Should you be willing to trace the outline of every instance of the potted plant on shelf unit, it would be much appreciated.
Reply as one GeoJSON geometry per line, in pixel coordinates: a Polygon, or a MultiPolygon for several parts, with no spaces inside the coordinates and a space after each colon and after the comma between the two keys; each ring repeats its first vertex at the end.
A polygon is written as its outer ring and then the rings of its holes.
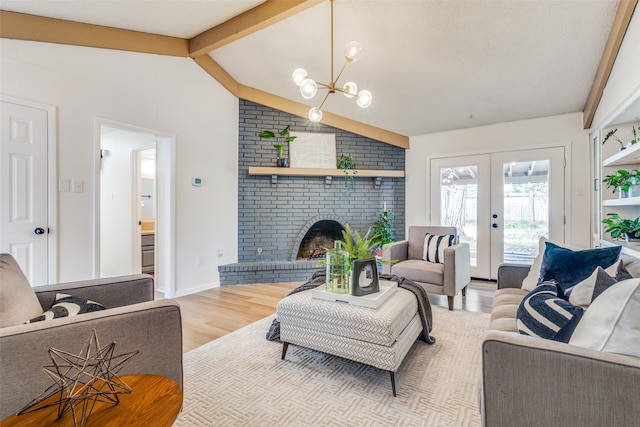
{"type": "Polygon", "coordinates": [[[612,239],[623,239],[629,242],[635,242],[640,241],[640,217],[629,219],[621,218],[618,213],[610,213],[606,215],[609,216],[601,221],[606,225],[605,232],[610,234],[612,239]]]}
{"type": "Polygon", "coordinates": [[[343,192],[349,192],[351,186],[354,182],[353,175],[357,174],[356,166],[354,157],[349,156],[341,155],[337,163],[337,168],[343,170],[345,175],[345,179],[343,188],[343,192]]]}
{"type": "Polygon", "coordinates": [[[277,167],[287,167],[287,159],[283,155],[283,147],[285,143],[289,143],[294,141],[298,136],[291,136],[290,133],[291,124],[288,124],[283,130],[278,133],[272,132],[274,131],[264,130],[259,134],[260,138],[269,139],[276,139],[276,143],[272,146],[278,150],[278,156],[276,161],[277,167]],[[282,141],[277,141],[280,137],[285,139],[282,141]]]}
{"type": "Polygon", "coordinates": [[[619,169],[612,175],[606,175],[602,180],[606,187],[611,189],[614,194],[619,190],[620,198],[633,197],[638,196],[638,187],[640,184],[640,171],[636,170],[628,171],[623,169],[619,169]]]}

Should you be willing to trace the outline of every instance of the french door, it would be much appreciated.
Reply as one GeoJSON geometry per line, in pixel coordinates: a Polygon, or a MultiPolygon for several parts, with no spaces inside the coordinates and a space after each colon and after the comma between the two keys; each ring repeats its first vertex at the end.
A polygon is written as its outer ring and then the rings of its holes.
{"type": "Polygon", "coordinates": [[[473,277],[495,279],[499,264],[506,262],[531,263],[537,254],[539,237],[543,236],[564,242],[564,147],[513,151],[477,155],[431,159],[431,192],[430,209],[431,223],[458,227],[461,242],[469,243],[471,254],[471,273],[473,277]]]}

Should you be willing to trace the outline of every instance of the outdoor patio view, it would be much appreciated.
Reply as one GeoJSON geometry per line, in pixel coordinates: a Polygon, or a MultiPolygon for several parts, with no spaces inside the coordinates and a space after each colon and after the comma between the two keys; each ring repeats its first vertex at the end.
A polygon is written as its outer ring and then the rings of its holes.
{"type": "MultiPolygon", "coordinates": [[[[503,216],[504,262],[532,263],[538,252],[538,242],[540,236],[548,237],[549,207],[548,199],[549,191],[548,175],[549,161],[539,161],[535,162],[523,162],[505,163],[503,169],[503,216]]],[[[462,168],[441,168],[441,223],[445,225],[456,226],[459,231],[461,242],[469,243],[471,254],[471,266],[477,266],[478,190],[477,166],[469,166],[462,168]]],[[[491,191],[498,191],[500,188],[494,187],[491,191]]]]}

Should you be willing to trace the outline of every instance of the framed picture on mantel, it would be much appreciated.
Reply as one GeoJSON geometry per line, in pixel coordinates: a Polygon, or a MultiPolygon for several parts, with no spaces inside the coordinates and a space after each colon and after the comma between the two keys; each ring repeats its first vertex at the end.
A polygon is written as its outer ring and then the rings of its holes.
{"type": "Polygon", "coordinates": [[[290,135],[298,137],[293,141],[289,145],[290,168],[311,168],[332,169],[336,169],[336,145],[335,134],[325,133],[315,133],[291,132],[290,135]]]}

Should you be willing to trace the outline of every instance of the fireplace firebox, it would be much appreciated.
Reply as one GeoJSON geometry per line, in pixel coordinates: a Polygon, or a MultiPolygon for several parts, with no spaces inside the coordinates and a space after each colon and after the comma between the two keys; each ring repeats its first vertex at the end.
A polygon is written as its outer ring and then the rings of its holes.
{"type": "Polygon", "coordinates": [[[339,222],[332,220],[322,220],[315,223],[306,233],[301,242],[296,258],[298,260],[304,260],[323,259],[326,253],[326,249],[334,247],[334,240],[342,240],[342,232],[344,228],[339,222]]]}

